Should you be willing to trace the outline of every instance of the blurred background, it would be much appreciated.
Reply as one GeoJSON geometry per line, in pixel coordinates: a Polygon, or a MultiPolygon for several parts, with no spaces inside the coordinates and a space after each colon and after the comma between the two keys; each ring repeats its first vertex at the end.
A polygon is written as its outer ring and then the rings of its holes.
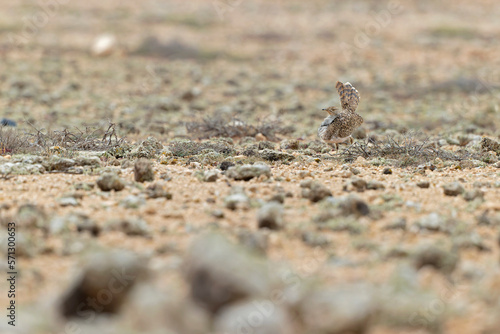
{"type": "Polygon", "coordinates": [[[131,138],[152,134],[164,138],[202,136],[186,130],[186,123],[208,117],[256,123],[279,119],[281,137],[314,138],[317,126],[325,116],[320,109],[339,102],[334,87],[336,80],[349,81],[359,90],[362,98],[359,111],[366,120],[364,128],[372,133],[389,130],[404,131],[415,129],[429,133],[468,133],[498,135],[498,94],[500,78],[499,8],[493,0],[467,1],[263,1],[224,0],[202,1],[68,1],[47,0],[39,1],[0,2],[0,96],[1,116],[13,120],[22,128],[28,122],[40,128],[56,128],[86,125],[105,125],[108,121],[117,122],[121,134],[131,138]]]}

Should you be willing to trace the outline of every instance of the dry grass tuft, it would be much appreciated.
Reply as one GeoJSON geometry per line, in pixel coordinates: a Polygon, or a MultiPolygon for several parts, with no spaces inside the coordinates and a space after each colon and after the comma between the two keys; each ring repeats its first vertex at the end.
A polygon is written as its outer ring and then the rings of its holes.
{"type": "Polygon", "coordinates": [[[30,144],[28,135],[19,131],[20,130],[10,128],[0,127],[0,155],[10,154],[25,153],[32,149],[32,145],[30,144]]]}
{"type": "Polygon", "coordinates": [[[193,138],[200,139],[206,139],[216,137],[224,137],[233,138],[252,137],[259,133],[263,134],[267,138],[274,141],[278,140],[277,135],[285,135],[294,132],[293,126],[283,126],[280,120],[270,120],[266,118],[262,119],[256,126],[247,123],[237,118],[233,117],[230,119],[219,113],[214,113],[213,115],[204,117],[201,121],[195,121],[187,123],[186,126],[188,132],[193,138]]]}
{"type": "Polygon", "coordinates": [[[463,150],[453,152],[439,149],[432,144],[427,137],[422,138],[417,134],[409,132],[400,139],[396,139],[393,137],[389,137],[385,140],[377,142],[370,138],[363,142],[357,142],[342,151],[340,155],[343,160],[350,162],[359,157],[367,159],[373,159],[380,158],[390,160],[394,165],[402,167],[415,166],[433,161],[434,159],[439,158],[444,161],[460,161],[474,159],[480,160],[482,155],[463,150]]]}

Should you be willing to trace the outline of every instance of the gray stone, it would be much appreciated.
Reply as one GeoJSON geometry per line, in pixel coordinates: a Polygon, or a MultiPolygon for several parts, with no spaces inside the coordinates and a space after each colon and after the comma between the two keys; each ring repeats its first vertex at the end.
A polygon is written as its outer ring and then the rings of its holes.
{"type": "Polygon", "coordinates": [[[267,228],[273,230],[277,230],[283,228],[283,214],[284,210],[282,205],[276,202],[270,202],[263,205],[259,210],[257,215],[258,227],[261,228],[267,228]]]}
{"type": "Polygon", "coordinates": [[[98,178],[96,183],[99,188],[103,191],[112,191],[110,190],[120,191],[124,189],[125,187],[125,183],[123,179],[122,179],[116,174],[112,172],[105,172],[98,178]]]}
{"type": "Polygon", "coordinates": [[[306,180],[306,182],[301,183],[302,191],[302,197],[305,198],[309,199],[312,203],[318,202],[332,195],[331,191],[325,186],[317,182],[309,182],[309,180],[306,180]]]}
{"type": "Polygon", "coordinates": [[[154,175],[153,167],[151,161],[147,160],[148,159],[141,158],[136,161],[134,165],[134,178],[136,182],[146,182],[153,181],[155,176],[154,175]]]}
{"type": "Polygon", "coordinates": [[[219,176],[219,172],[215,170],[208,170],[210,171],[206,171],[203,176],[203,181],[206,182],[216,182],[219,176]]]}
{"type": "Polygon", "coordinates": [[[444,192],[445,195],[450,196],[457,196],[461,194],[465,191],[462,185],[458,182],[451,182],[453,183],[448,183],[443,186],[444,192]]]}
{"type": "Polygon", "coordinates": [[[130,218],[121,219],[112,221],[108,224],[108,229],[116,231],[120,231],[130,236],[144,236],[148,237],[151,235],[151,231],[146,221],[141,218],[130,217],[130,218]]]}
{"type": "Polygon", "coordinates": [[[73,284],[73,285],[64,295],[60,307],[60,311],[65,318],[80,318],[84,319],[90,313],[95,315],[106,314],[117,314],[125,302],[128,295],[134,286],[140,281],[147,277],[147,273],[146,262],[130,252],[120,251],[93,254],[88,259],[84,267],[83,271],[73,284]],[[97,301],[99,308],[99,312],[89,304],[89,300],[97,301]],[[113,288],[110,288],[110,282],[113,282],[113,288]],[[103,300],[107,302],[98,302],[103,300]]]}
{"type": "Polygon", "coordinates": [[[214,320],[214,325],[215,333],[242,333],[265,334],[287,334],[294,333],[293,323],[290,315],[287,310],[270,300],[264,299],[255,299],[233,304],[221,310],[214,320]]]}
{"type": "Polygon", "coordinates": [[[194,241],[184,262],[185,276],[191,291],[191,295],[194,300],[212,313],[215,313],[225,306],[246,298],[257,298],[268,295],[270,288],[270,281],[266,263],[243,249],[231,243],[221,236],[216,234],[211,234],[194,241]]]}
{"type": "Polygon", "coordinates": [[[423,188],[425,189],[430,187],[430,182],[428,181],[421,181],[416,184],[418,186],[416,187],[423,188]]]}
{"type": "Polygon", "coordinates": [[[376,310],[373,289],[367,285],[354,284],[350,285],[344,285],[333,288],[318,288],[307,295],[301,303],[299,312],[304,322],[305,329],[304,333],[326,333],[333,334],[356,333],[363,333],[367,332],[370,325],[371,319],[376,310]]]}
{"type": "Polygon", "coordinates": [[[139,196],[131,195],[129,195],[120,201],[120,205],[126,208],[131,209],[136,209],[142,206],[146,203],[145,199],[139,196]]]}
{"type": "Polygon", "coordinates": [[[452,249],[451,251],[446,250],[441,247],[436,246],[432,245],[425,245],[418,248],[412,256],[412,263],[414,268],[418,270],[425,266],[430,266],[442,273],[446,275],[450,275],[455,269],[457,265],[459,257],[457,251],[452,249]]]}
{"type": "Polygon", "coordinates": [[[229,167],[226,172],[226,176],[235,180],[242,180],[247,181],[255,177],[260,177],[258,176],[264,175],[267,177],[271,177],[271,171],[270,167],[265,164],[259,164],[257,163],[253,165],[246,165],[229,167]]]}

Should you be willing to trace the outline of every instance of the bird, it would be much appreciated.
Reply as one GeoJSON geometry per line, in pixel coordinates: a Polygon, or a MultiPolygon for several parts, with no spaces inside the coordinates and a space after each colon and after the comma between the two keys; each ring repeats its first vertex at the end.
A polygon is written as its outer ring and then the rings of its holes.
{"type": "Polygon", "coordinates": [[[352,144],[354,141],[351,135],[355,129],[363,123],[363,118],[358,114],[356,112],[360,99],[359,92],[349,82],[343,83],[337,80],[336,88],[340,97],[341,106],[341,110],[339,113],[339,107],[333,106],[321,110],[328,112],[329,116],[325,118],[318,129],[318,136],[322,141],[331,145],[338,151],[338,144],[348,140],[352,144]]]}

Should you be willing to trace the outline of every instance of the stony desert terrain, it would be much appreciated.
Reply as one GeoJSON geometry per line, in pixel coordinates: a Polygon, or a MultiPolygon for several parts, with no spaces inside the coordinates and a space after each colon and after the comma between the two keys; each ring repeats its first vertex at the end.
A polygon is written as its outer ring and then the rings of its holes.
{"type": "Polygon", "coordinates": [[[1,280],[2,333],[407,333],[500,333],[500,41],[500,7],[493,1],[271,1],[95,1],[75,2],[54,0],[40,3],[0,1],[0,119],[0,164],[1,280]],[[362,95],[358,111],[365,123],[353,133],[354,144],[342,144],[337,151],[317,139],[317,128],[327,114],[320,109],[339,104],[335,81],[351,82],[362,95]],[[15,239],[15,252],[9,251],[9,236],[15,239]]]}

